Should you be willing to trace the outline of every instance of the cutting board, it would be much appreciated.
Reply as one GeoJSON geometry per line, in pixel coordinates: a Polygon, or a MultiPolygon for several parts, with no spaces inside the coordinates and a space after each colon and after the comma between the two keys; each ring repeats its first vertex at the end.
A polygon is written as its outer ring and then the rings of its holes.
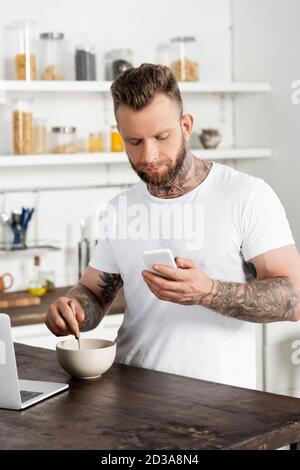
{"type": "Polygon", "coordinates": [[[34,296],[25,292],[20,292],[18,293],[13,293],[0,295],[0,309],[5,309],[10,308],[30,306],[39,305],[41,302],[41,298],[37,296],[34,296]]]}

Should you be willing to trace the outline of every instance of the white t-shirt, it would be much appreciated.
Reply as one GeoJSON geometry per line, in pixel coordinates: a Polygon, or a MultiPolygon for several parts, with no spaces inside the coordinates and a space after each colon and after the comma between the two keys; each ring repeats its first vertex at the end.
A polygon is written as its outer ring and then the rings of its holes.
{"type": "Polygon", "coordinates": [[[120,273],[124,283],[124,292],[127,306],[124,316],[124,320],[117,337],[117,351],[116,362],[249,388],[256,388],[256,369],[255,324],[226,316],[205,307],[196,305],[188,306],[160,300],[150,291],[141,274],[144,268],[142,254],[145,249],[170,248],[174,255],[193,260],[207,276],[217,280],[243,283],[249,280],[244,262],[267,251],[295,243],[282,205],[271,187],[262,179],[248,175],[221,164],[213,162],[213,166],[205,180],[190,192],[174,199],[160,199],[150,194],[145,183],[141,181],[129,190],[117,195],[109,202],[115,210],[114,216],[110,218],[105,231],[102,226],[101,235],[89,264],[92,268],[111,273],[120,273]],[[185,210],[185,219],[174,219],[173,232],[169,233],[164,224],[174,209],[178,217],[181,207],[185,210]]]}

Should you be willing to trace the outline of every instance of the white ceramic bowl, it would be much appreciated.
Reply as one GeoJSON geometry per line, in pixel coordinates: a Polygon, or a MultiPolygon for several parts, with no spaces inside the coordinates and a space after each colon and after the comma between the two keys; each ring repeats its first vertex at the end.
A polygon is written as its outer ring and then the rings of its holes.
{"type": "Polygon", "coordinates": [[[82,379],[91,379],[99,377],[107,371],[113,364],[116,354],[116,343],[113,341],[102,339],[82,338],[80,341],[80,349],[78,349],[78,341],[75,339],[64,340],[57,343],[56,348],[57,358],[59,363],[63,369],[74,377],[82,379]]]}

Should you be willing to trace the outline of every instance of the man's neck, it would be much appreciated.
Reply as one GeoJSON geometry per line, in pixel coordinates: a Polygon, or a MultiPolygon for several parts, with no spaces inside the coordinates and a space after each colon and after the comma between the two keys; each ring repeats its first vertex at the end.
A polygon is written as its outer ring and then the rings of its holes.
{"type": "Polygon", "coordinates": [[[189,151],[180,170],[174,179],[164,185],[159,186],[147,185],[148,190],[153,196],[166,199],[179,197],[189,192],[203,182],[209,173],[212,166],[212,162],[207,162],[194,157],[189,151]]]}

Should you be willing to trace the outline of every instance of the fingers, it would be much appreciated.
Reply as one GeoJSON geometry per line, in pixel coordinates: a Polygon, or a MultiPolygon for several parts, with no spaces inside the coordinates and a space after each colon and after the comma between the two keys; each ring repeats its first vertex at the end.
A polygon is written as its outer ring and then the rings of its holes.
{"type": "Polygon", "coordinates": [[[155,288],[164,290],[168,290],[172,292],[176,292],[178,293],[183,292],[183,283],[181,282],[166,279],[158,275],[156,275],[147,271],[143,271],[143,277],[146,282],[150,284],[155,288]]]}
{"type": "Polygon", "coordinates": [[[51,304],[48,311],[45,322],[47,327],[57,336],[63,336],[71,334],[78,335],[79,337],[79,326],[78,322],[82,322],[84,318],[84,312],[82,308],[78,302],[72,299],[71,306],[70,303],[70,299],[68,298],[61,297],[51,304]]]}
{"type": "Polygon", "coordinates": [[[48,328],[51,332],[57,336],[65,336],[70,334],[70,330],[68,326],[64,320],[57,311],[56,307],[52,304],[49,308],[46,318],[45,323],[48,328]]]}
{"type": "Polygon", "coordinates": [[[72,315],[71,322],[69,319],[68,322],[72,330],[75,334],[75,337],[78,338],[80,337],[80,332],[76,316],[76,307],[73,301],[74,300],[70,300],[68,304],[71,309],[72,313],[72,315]]]}
{"type": "Polygon", "coordinates": [[[146,281],[148,287],[153,294],[158,298],[165,301],[179,302],[179,297],[178,292],[176,293],[173,291],[169,291],[161,290],[146,281]]]}
{"type": "Polygon", "coordinates": [[[179,268],[186,269],[195,267],[195,263],[191,260],[180,257],[176,257],[175,260],[178,269],[179,268]]]}
{"type": "Polygon", "coordinates": [[[177,267],[182,269],[178,269],[170,267],[165,265],[157,264],[154,265],[154,270],[161,274],[165,275],[171,279],[176,281],[183,280],[186,278],[186,274],[185,269],[195,268],[196,264],[191,260],[179,257],[176,257],[175,260],[177,267]]]}
{"type": "Polygon", "coordinates": [[[72,308],[69,302],[71,301],[67,302],[61,302],[59,305],[59,310],[61,315],[68,326],[72,334],[76,335],[74,336],[79,336],[79,328],[78,323],[76,317],[75,308],[77,307],[73,306],[74,310],[72,308]]]}
{"type": "Polygon", "coordinates": [[[79,303],[78,301],[75,305],[76,307],[75,314],[77,321],[79,324],[80,325],[83,321],[85,317],[85,313],[83,309],[79,303]]]}
{"type": "MultiPolygon", "coordinates": [[[[171,280],[175,281],[179,281],[184,279],[184,275],[183,271],[181,271],[175,268],[170,267],[165,265],[155,264],[153,268],[159,274],[164,275],[170,279],[171,280]]],[[[149,271],[143,271],[143,273],[152,273],[149,271]]]]}

